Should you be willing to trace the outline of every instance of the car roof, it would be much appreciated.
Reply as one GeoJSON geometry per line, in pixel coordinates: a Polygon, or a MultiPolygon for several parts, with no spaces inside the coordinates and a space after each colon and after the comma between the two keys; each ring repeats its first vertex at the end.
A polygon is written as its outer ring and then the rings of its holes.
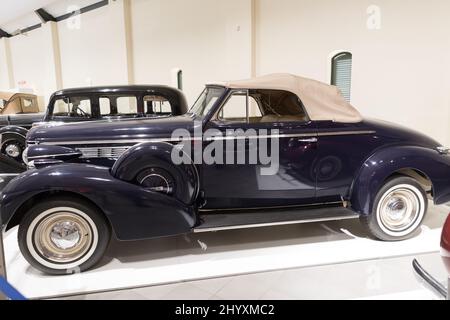
{"type": "Polygon", "coordinates": [[[83,87],[69,88],[61,90],[55,92],[54,95],[61,95],[84,94],[97,94],[108,93],[112,94],[117,93],[117,94],[131,92],[162,91],[169,91],[168,90],[182,94],[178,89],[163,85],[115,85],[113,86],[101,86],[83,87]]]}
{"type": "Polygon", "coordinates": [[[347,123],[354,123],[362,121],[361,115],[350,103],[346,101],[337,87],[333,86],[314,80],[286,73],[281,73],[277,74],[272,74],[245,80],[231,81],[220,83],[213,83],[210,85],[217,85],[232,89],[281,90],[296,94],[301,100],[306,109],[310,119],[319,121],[324,120],[347,123]]]}

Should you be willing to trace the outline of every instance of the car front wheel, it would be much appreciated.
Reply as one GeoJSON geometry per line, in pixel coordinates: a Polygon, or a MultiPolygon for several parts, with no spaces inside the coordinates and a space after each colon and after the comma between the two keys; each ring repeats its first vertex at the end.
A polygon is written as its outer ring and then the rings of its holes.
{"type": "Polygon", "coordinates": [[[84,271],[94,266],[103,256],[109,242],[111,233],[109,225],[105,222],[105,218],[99,213],[97,209],[87,202],[71,198],[69,199],[56,199],[39,203],[26,214],[19,227],[18,238],[20,250],[25,258],[33,267],[46,273],[58,275],[75,273],[84,271]]]}
{"type": "Polygon", "coordinates": [[[372,214],[361,217],[361,221],[371,234],[378,239],[388,241],[395,241],[404,240],[412,237],[415,233],[422,223],[427,211],[428,200],[425,192],[419,183],[414,179],[407,177],[398,177],[390,180],[379,190],[373,204],[372,214]]]}

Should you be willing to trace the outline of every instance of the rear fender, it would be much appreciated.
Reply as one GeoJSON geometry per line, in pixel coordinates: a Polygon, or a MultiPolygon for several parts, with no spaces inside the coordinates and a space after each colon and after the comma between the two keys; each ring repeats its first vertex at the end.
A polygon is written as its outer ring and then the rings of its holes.
{"type": "Polygon", "coordinates": [[[12,219],[15,214],[21,214],[20,209],[27,201],[44,193],[56,193],[61,192],[74,194],[82,197],[91,202],[101,210],[111,225],[119,240],[132,240],[176,235],[190,232],[196,223],[196,217],[194,207],[187,206],[173,198],[158,193],[152,192],[133,184],[112,177],[109,168],[83,164],[62,164],[49,167],[27,171],[11,181],[2,192],[1,213],[2,222],[7,224],[6,229],[13,227],[11,221],[20,221],[20,219],[12,219]]]}
{"type": "Polygon", "coordinates": [[[437,150],[416,146],[399,146],[382,149],[378,151],[365,161],[353,183],[351,194],[351,205],[354,211],[367,215],[372,212],[373,203],[378,192],[383,185],[388,177],[401,170],[406,169],[413,169],[423,174],[432,181],[433,196],[435,204],[441,204],[450,201],[450,156],[439,154],[437,150]]]}

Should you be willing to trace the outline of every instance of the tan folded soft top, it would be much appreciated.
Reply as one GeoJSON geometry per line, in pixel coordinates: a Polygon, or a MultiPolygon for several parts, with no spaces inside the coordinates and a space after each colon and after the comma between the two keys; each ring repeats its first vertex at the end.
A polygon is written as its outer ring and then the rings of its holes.
{"type": "Polygon", "coordinates": [[[224,83],[216,83],[216,85],[224,86],[233,89],[264,89],[281,90],[291,92],[297,95],[303,103],[310,119],[318,121],[323,120],[330,120],[335,122],[354,123],[362,121],[360,113],[349,103],[344,98],[338,88],[318,81],[297,76],[290,74],[273,74],[245,80],[232,81],[224,83]]]}
{"type": "Polygon", "coordinates": [[[37,96],[33,94],[20,92],[0,92],[0,99],[6,101],[0,105],[0,114],[8,114],[29,113],[35,113],[39,112],[39,108],[37,100],[37,96]],[[20,98],[31,100],[31,104],[24,106],[20,98]]]}

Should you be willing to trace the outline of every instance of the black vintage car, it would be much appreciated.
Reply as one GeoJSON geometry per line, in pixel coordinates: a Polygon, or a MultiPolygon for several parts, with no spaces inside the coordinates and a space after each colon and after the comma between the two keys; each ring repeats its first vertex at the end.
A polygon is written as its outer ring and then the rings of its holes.
{"type": "Polygon", "coordinates": [[[171,236],[188,233],[359,218],[369,234],[380,240],[399,241],[416,235],[426,214],[430,197],[436,205],[450,202],[450,150],[423,134],[390,123],[365,119],[343,97],[336,88],[316,81],[287,74],[276,74],[248,80],[211,84],[207,86],[189,112],[181,116],[144,120],[132,119],[36,127],[29,131],[24,158],[31,169],[12,180],[2,191],[0,207],[1,219],[6,230],[19,226],[18,243],[25,258],[38,269],[51,274],[65,274],[90,269],[102,258],[112,235],[123,241],[171,236]]]}
{"type": "Polygon", "coordinates": [[[1,153],[12,159],[22,163],[22,154],[25,147],[25,138],[29,129],[33,126],[51,123],[55,125],[70,122],[77,122],[133,118],[149,118],[181,115],[187,112],[188,107],[185,97],[181,91],[170,87],[157,85],[133,85],[131,86],[113,86],[78,88],[57,91],[51,97],[45,114],[34,113],[15,115],[14,122],[4,122],[0,132],[2,144],[1,153]]]}

